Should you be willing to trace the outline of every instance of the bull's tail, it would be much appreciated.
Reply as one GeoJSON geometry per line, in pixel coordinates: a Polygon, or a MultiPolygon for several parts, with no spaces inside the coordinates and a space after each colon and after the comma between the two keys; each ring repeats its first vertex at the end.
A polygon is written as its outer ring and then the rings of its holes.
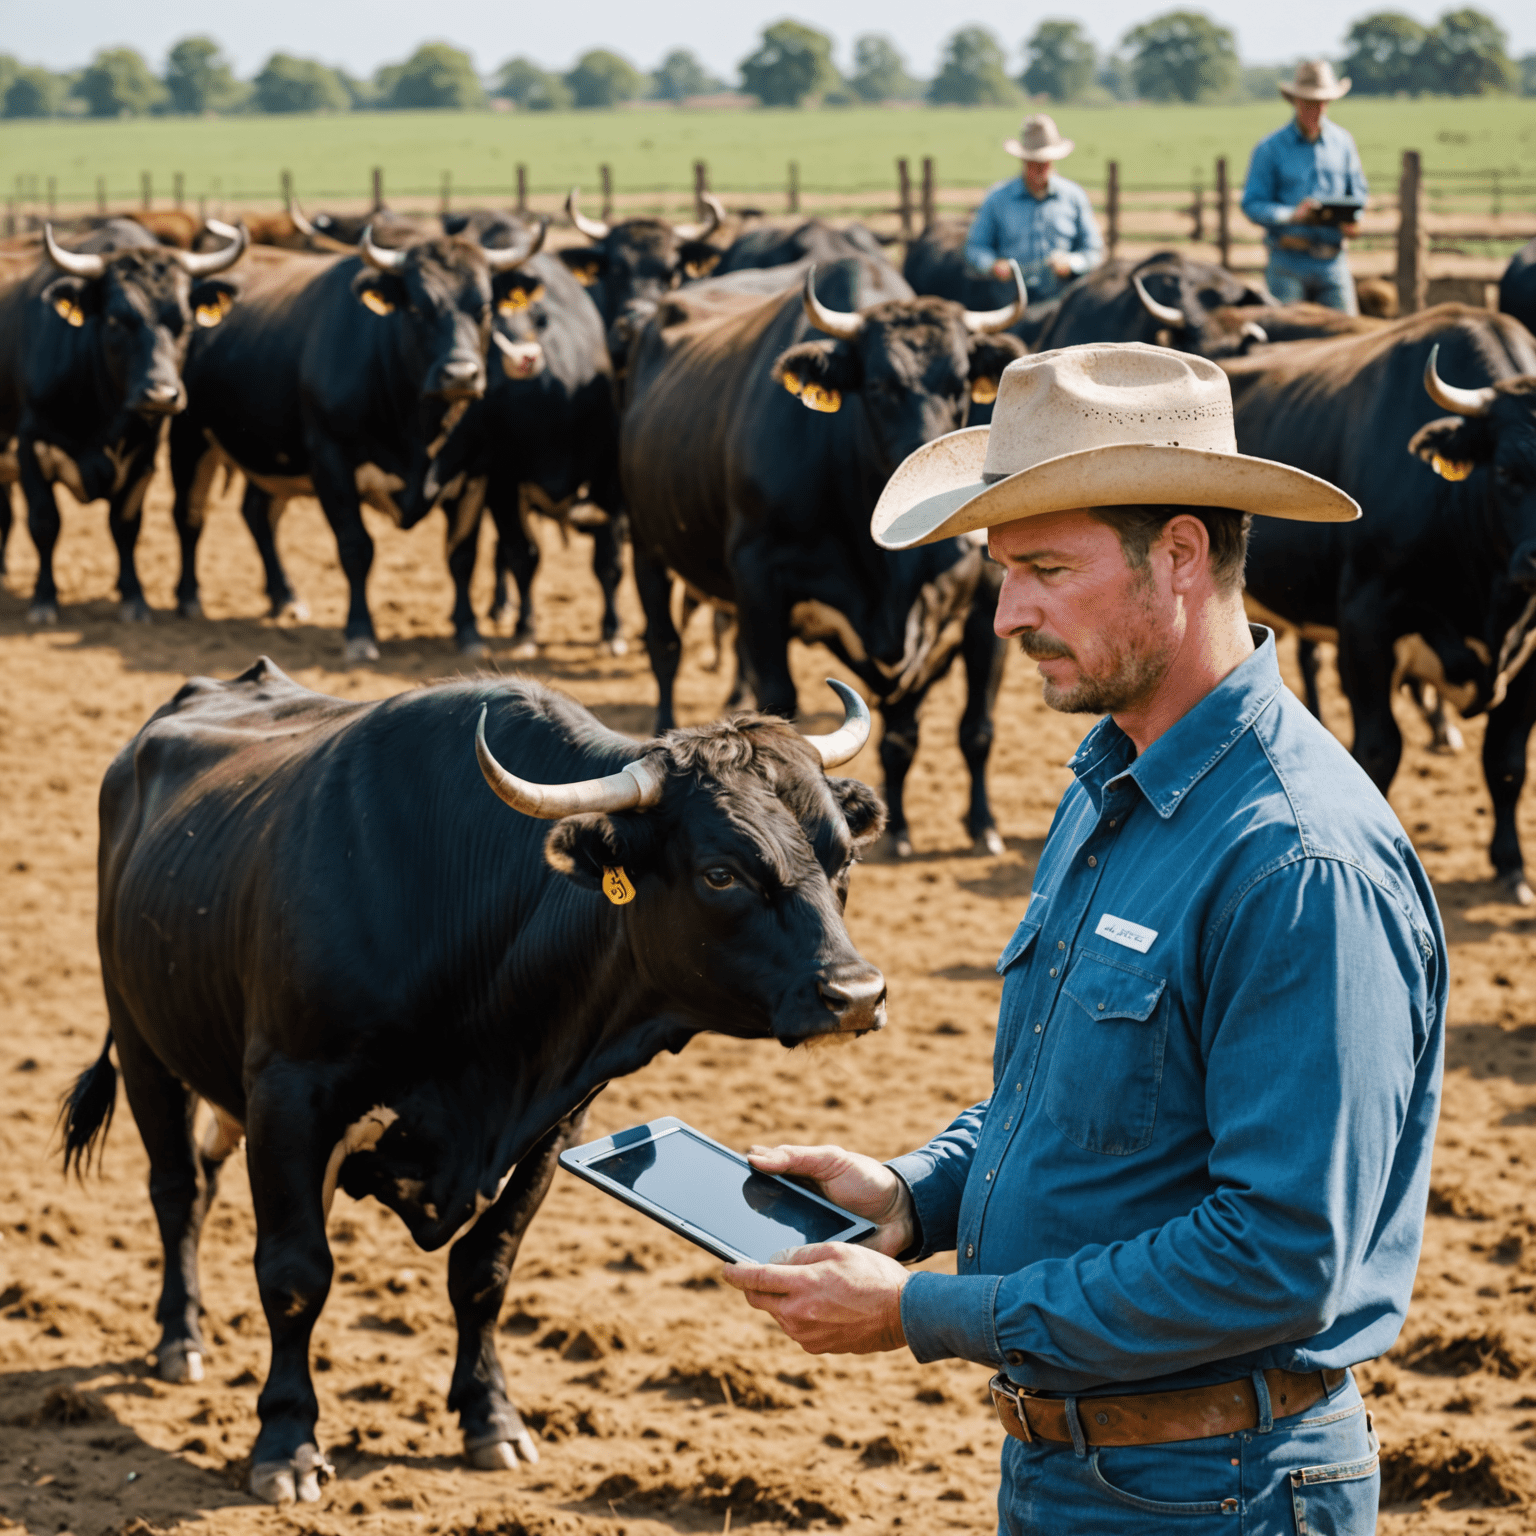
{"type": "Polygon", "coordinates": [[[64,1165],[66,1174],[73,1168],[79,1176],[90,1167],[99,1142],[103,1142],[112,1119],[116,1104],[117,1072],[111,1059],[112,1037],[109,1029],[103,1050],[95,1063],[79,1076],[65,1096],[61,1105],[59,1120],[64,1140],[64,1165]]]}

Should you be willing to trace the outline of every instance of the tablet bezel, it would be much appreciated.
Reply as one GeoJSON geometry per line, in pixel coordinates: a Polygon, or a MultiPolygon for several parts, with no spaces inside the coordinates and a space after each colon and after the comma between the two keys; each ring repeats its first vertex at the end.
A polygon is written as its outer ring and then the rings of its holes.
{"type": "Polygon", "coordinates": [[[676,1117],[668,1116],[630,1127],[594,1141],[561,1152],[558,1162],[568,1171],[647,1216],[725,1262],[755,1264],[763,1261],[738,1251],[713,1234],[649,1200],[603,1174],[590,1165],[616,1152],[627,1151],[682,1130],[712,1147],[747,1170],[782,1183],[798,1194],[848,1219],[846,1228],[824,1241],[855,1243],[876,1233],[876,1224],[853,1214],[797,1182],[754,1169],[747,1158],[676,1117]]]}

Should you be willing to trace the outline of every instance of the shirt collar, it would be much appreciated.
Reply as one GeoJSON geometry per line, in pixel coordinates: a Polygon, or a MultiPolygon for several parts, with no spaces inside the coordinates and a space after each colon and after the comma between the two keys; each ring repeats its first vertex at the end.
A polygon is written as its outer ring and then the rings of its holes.
{"type": "Polygon", "coordinates": [[[1307,148],[1321,147],[1327,140],[1331,129],[1334,125],[1325,117],[1321,122],[1318,136],[1316,140],[1308,140],[1301,131],[1298,123],[1294,116],[1289,125],[1290,131],[1295,141],[1307,148]]]}
{"type": "Polygon", "coordinates": [[[1249,626],[1257,648],[1191,710],[1137,758],[1131,739],[1107,716],[1092,729],[1068,765],[1098,805],[1111,782],[1122,774],[1133,780],[1161,819],[1170,819],[1193,787],[1236,743],[1273,699],[1281,686],[1273,631],[1260,626],[1249,626]]]}

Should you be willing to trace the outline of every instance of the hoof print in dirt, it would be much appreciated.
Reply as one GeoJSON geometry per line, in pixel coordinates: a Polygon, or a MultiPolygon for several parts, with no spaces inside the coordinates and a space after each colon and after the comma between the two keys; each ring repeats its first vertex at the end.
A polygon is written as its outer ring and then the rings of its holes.
{"type": "Polygon", "coordinates": [[[157,1354],[157,1374],[160,1380],[174,1384],[198,1383],[204,1381],[204,1363],[201,1351],[183,1342],[179,1342],[162,1347],[157,1354]]]}
{"type": "Polygon", "coordinates": [[[279,1505],[297,1502],[315,1502],[319,1501],[321,1484],[334,1476],[334,1468],[313,1443],[306,1443],[298,1448],[290,1460],[261,1462],[254,1465],[250,1474],[249,1491],[255,1497],[271,1504],[279,1505]]]}

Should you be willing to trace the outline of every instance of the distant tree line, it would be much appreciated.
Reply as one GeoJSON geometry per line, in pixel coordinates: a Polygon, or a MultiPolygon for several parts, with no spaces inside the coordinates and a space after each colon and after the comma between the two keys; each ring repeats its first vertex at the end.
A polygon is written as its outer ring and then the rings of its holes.
{"type": "MultiPolygon", "coordinates": [[[[680,102],[736,89],[767,107],[842,106],[893,101],[972,106],[1016,105],[1028,98],[1087,103],[1133,100],[1197,102],[1270,98],[1291,66],[1243,66],[1233,32],[1199,11],[1178,9],[1131,28],[1109,53],[1101,53],[1079,21],[1042,20],[1011,67],[1005,43],[983,26],[963,26],[947,39],[933,78],[918,80],[890,38],[872,33],[855,39],[852,71],[844,75],[833,62],[833,39],[816,29],[787,19],[765,29],[757,48],[740,63],[736,87],[714,77],[689,49],[673,49],[649,74],[611,49],[590,49],[563,73],[517,56],[483,79],[467,53],[445,42],[426,42],[404,62],[383,66],[368,79],[292,53],[274,53],[251,80],[240,80],[213,37],[190,36],[172,47],[159,74],[131,47],[103,49],[83,69],[58,74],[0,53],[0,115],[6,117],[182,115],[430,109],[469,110],[495,105],[530,111],[609,108],[642,100],[680,102]]],[[[1469,95],[1514,91],[1536,96],[1536,54],[1510,59],[1507,36],[1493,18],[1470,7],[1447,12],[1430,27],[1398,12],[1375,12],[1352,23],[1338,65],[1360,95],[1469,95]]]]}

